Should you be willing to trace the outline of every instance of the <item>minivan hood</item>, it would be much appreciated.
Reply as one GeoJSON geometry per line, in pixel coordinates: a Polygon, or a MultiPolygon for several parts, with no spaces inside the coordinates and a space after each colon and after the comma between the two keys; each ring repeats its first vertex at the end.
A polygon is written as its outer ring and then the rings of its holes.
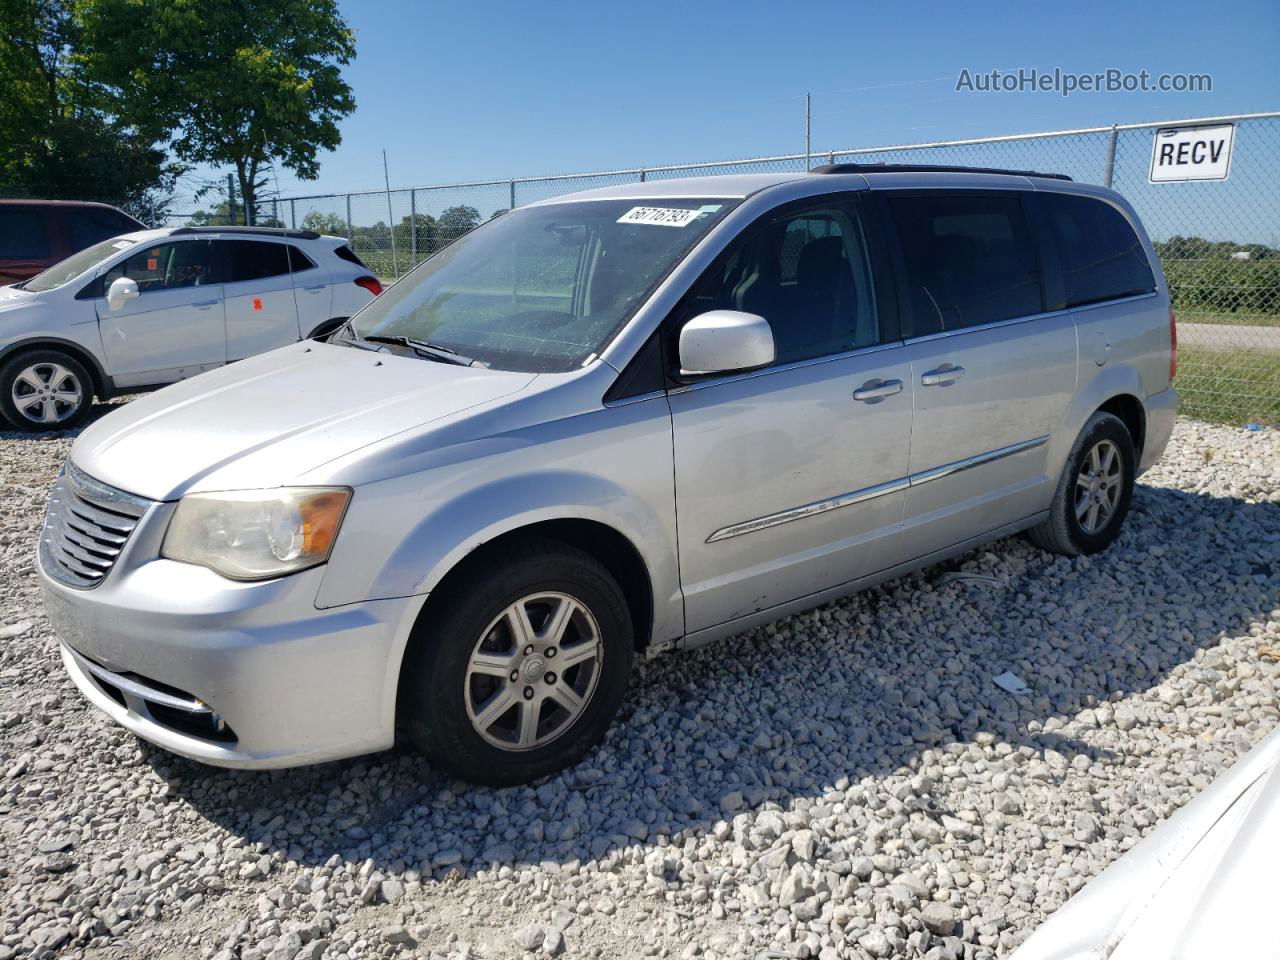
{"type": "Polygon", "coordinates": [[[154,500],[173,500],[188,492],[269,487],[304,481],[308,471],[361,447],[424,424],[438,421],[523,390],[537,375],[468,368],[411,357],[314,342],[303,342],[230,365],[173,385],[121,407],[85,430],[74,444],[70,458],[87,474],[123,490],[154,500]]]}

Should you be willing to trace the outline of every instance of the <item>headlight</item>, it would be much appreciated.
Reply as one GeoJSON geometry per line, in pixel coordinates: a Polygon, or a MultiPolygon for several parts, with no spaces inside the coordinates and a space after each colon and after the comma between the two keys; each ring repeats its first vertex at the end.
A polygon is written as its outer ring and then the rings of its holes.
{"type": "Polygon", "coordinates": [[[170,522],[161,551],[165,558],[206,566],[233,580],[257,580],[280,576],[326,562],[335,539],[352,492],[346,488],[302,487],[186,495],[182,498],[170,522]]]}

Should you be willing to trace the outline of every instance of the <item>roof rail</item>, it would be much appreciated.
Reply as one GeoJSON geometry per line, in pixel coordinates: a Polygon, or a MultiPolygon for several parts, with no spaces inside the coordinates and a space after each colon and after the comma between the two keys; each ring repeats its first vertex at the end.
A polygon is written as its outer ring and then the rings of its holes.
{"type": "Polygon", "coordinates": [[[172,231],[173,235],[194,234],[241,234],[277,236],[308,240],[318,239],[321,235],[317,232],[312,230],[292,230],[285,228],[249,226],[228,226],[186,226],[177,228],[172,231]]]}
{"type": "Polygon", "coordinates": [[[917,164],[853,163],[840,163],[817,166],[809,171],[814,174],[858,174],[881,173],[966,173],[997,174],[1044,178],[1071,181],[1071,177],[1064,174],[1012,169],[948,165],[917,164]]]}

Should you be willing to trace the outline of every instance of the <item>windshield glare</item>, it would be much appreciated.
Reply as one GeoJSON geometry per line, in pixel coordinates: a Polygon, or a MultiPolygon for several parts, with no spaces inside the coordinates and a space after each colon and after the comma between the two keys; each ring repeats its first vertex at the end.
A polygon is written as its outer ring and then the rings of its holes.
{"type": "Polygon", "coordinates": [[[495,369],[532,372],[563,372],[577,367],[605,344],[675,265],[735,203],[726,199],[664,199],[579,201],[514,210],[486,223],[425,262],[356,315],[351,326],[356,336],[405,336],[443,347],[495,369]]]}
{"type": "Polygon", "coordinates": [[[80,276],[103,260],[123,249],[133,245],[134,241],[118,238],[112,238],[98,243],[68,257],[27,281],[23,289],[32,292],[42,292],[60,287],[80,276]]]}

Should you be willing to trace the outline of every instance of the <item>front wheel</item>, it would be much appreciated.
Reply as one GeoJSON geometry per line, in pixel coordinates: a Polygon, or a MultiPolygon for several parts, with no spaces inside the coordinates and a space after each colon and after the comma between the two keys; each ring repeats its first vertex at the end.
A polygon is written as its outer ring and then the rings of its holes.
{"type": "Polygon", "coordinates": [[[1094,414],[1086,424],[1068,458],[1046,520],[1028,532],[1031,540],[1045,550],[1069,556],[1095,553],[1105,549],[1118,537],[1130,505],[1136,473],[1136,457],[1132,437],[1123,422],[1112,414],[1100,412],[1094,414]]]}
{"type": "Polygon", "coordinates": [[[90,413],[93,395],[92,380],[84,365],[72,356],[57,350],[36,350],[11,358],[0,367],[0,415],[18,429],[35,432],[71,429],[82,423],[90,413]]]}
{"type": "Polygon", "coordinates": [[[494,786],[524,783],[573,765],[601,740],[621,703],[629,678],[634,640],[626,598],[611,574],[590,555],[565,543],[533,540],[504,554],[473,558],[470,571],[449,585],[451,598],[442,605],[428,605],[412,639],[401,678],[399,712],[411,741],[437,765],[464,779],[494,786]]]}

